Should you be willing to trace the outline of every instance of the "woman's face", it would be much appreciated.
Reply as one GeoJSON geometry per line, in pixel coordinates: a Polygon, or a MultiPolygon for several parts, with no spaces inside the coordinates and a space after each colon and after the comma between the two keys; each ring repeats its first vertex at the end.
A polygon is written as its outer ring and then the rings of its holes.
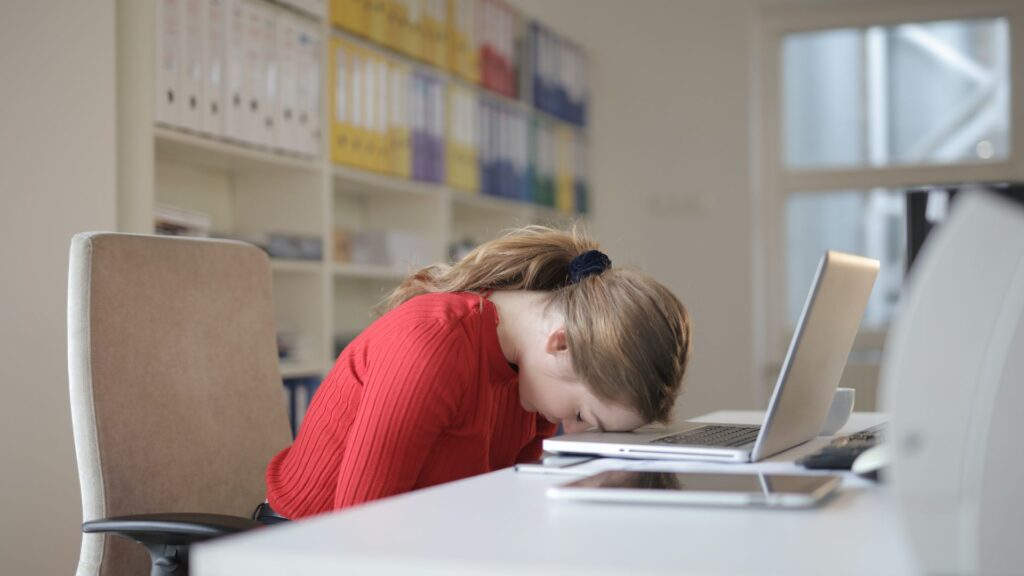
{"type": "Polygon", "coordinates": [[[545,342],[530,350],[523,350],[519,366],[519,385],[521,405],[525,410],[541,414],[552,423],[560,423],[566,432],[575,432],[595,428],[605,431],[629,431],[646,424],[637,412],[620,404],[598,399],[576,376],[566,342],[564,328],[558,327],[549,334],[545,342]]]}

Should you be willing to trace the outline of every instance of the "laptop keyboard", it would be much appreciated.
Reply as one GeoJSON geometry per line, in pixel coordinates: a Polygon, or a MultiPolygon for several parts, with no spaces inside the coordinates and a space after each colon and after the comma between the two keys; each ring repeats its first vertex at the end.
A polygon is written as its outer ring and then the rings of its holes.
{"type": "Polygon", "coordinates": [[[738,447],[755,441],[760,430],[760,426],[709,425],[678,434],[654,440],[652,444],[687,445],[711,446],[720,447],[738,447]]]}

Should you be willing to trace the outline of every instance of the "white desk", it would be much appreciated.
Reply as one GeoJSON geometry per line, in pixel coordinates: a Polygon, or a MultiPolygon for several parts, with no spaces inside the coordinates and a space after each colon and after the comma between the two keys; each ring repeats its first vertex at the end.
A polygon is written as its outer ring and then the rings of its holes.
{"type": "MultiPolygon", "coordinates": [[[[545,490],[549,485],[569,481],[570,477],[515,473],[507,469],[303,521],[275,526],[197,546],[192,551],[192,574],[203,576],[303,574],[310,575],[428,574],[433,575],[594,574],[807,575],[879,575],[913,573],[912,565],[886,489],[850,479],[837,497],[815,510],[733,509],[561,502],[547,500],[545,490]]],[[[721,412],[705,416],[708,421],[759,422],[759,412],[721,412]]],[[[776,462],[791,461],[824,445],[825,439],[818,439],[771,459],[776,462]]],[[[854,414],[843,434],[881,422],[877,414],[854,414]]]]}

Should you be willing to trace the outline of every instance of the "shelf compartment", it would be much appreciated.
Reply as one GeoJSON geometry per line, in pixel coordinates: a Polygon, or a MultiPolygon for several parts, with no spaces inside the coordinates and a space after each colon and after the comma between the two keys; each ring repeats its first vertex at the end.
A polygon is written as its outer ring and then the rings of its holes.
{"type": "Polygon", "coordinates": [[[328,332],[327,320],[322,311],[326,302],[325,283],[321,275],[297,274],[274,274],[273,295],[278,340],[289,354],[280,360],[282,374],[296,375],[323,374],[323,368],[327,363],[325,354],[330,348],[325,339],[328,332]]]}
{"type": "Polygon", "coordinates": [[[319,274],[323,269],[323,265],[320,261],[275,258],[271,258],[271,270],[276,273],[319,274]]]}
{"type": "Polygon", "coordinates": [[[316,172],[321,171],[321,164],[318,159],[292,155],[211,138],[158,125],[154,127],[156,159],[160,162],[178,163],[231,172],[250,172],[254,171],[285,170],[316,172]]]}
{"type": "Polygon", "coordinates": [[[390,247],[405,246],[403,250],[387,259],[378,253],[384,245],[370,244],[375,248],[369,258],[330,252],[329,257],[333,263],[345,266],[358,264],[346,269],[361,272],[369,270],[372,277],[393,279],[404,277],[405,270],[444,260],[449,210],[449,192],[444,186],[406,180],[344,167],[335,167],[332,214],[332,239],[339,230],[349,233],[354,243],[357,234],[403,234],[404,239],[392,238],[385,243],[390,247]],[[390,240],[395,240],[399,244],[391,245],[390,240]]]}
{"type": "Polygon", "coordinates": [[[405,270],[391,266],[384,266],[368,265],[345,263],[347,264],[334,264],[333,270],[334,275],[339,278],[345,278],[365,280],[373,280],[395,282],[399,282],[408,275],[405,270]]]}
{"type": "Polygon", "coordinates": [[[340,165],[333,165],[334,188],[335,192],[349,194],[383,196],[409,196],[427,199],[442,199],[447,189],[442,185],[401,178],[372,172],[357,168],[340,165]]]}
{"type": "Polygon", "coordinates": [[[301,363],[282,360],[279,366],[280,373],[283,378],[314,377],[321,377],[329,371],[322,365],[310,363],[301,363]]]}
{"type": "Polygon", "coordinates": [[[458,191],[452,191],[452,198],[453,204],[458,207],[514,217],[529,219],[534,205],[525,201],[512,200],[483,194],[474,194],[458,191]]]}

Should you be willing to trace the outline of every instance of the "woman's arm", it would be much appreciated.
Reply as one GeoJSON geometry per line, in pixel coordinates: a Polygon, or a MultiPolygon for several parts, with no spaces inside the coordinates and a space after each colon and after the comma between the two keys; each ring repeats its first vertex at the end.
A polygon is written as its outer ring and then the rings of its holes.
{"type": "Polygon", "coordinates": [[[554,435],[557,429],[557,425],[548,421],[542,415],[536,414],[536,434],[532,440],[523,447],[516,459],[516,463],[527,462],[531,462],[540,459],[543,451],[542,448],[543,440],[554,435]]]}
{"type": "Polygon", "coordinates": [[[414,326],[393,336],[385,345],[374,350],[356,417],[347,438],[344,454],[337,480],[334,507],[340,508],[408,491],[413,487],[425,460],[441,431],[452,422],[458,413],[461,400],[470,383],[477,353],[462,328],[439,322],[414,326]]]}

